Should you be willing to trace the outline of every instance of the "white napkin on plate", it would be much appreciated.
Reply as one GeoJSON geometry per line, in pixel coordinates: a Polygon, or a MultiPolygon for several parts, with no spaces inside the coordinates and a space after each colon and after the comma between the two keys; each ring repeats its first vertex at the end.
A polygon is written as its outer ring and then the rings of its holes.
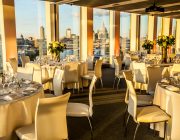
{"type": "Polygon", "coordinates": [[[27,91],[35,91],[37,89],[32,87],[28,87],[24,90],[27,91]]]}
{"type": "Polygon", "coordinates": [[[10,101],[12,101],[14,99],[8,95],[7,95],[3,97],[3,100],[10,101]]]}
{"type": "Polygon", "coordinates": [[[168,90],[175,91],[179,91],[179,88],[171,85],[170,85],[166,87],[168,90]]]}
{"type": "Polygon", "coordinates": [[[162,79],[161,82],[165,83],[169,83],[170,82],[166,79],[162,79]]]}

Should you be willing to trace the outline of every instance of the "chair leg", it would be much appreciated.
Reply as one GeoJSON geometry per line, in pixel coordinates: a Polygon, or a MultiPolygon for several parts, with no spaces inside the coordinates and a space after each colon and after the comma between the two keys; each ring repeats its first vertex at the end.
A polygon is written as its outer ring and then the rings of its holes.
{"type": "Polygon", "coordinates": [[[101,86],[103,89],[103,85],[102,78],[100,78],[101,86]]]}
{"type": "Polygon", "coordinates": [[[91,131],[91,139],[93,139],[93,128],[90,117],[89,116],[87,117],[88,119],[91,131]]]}
{"type": "Polygon", "coordinates": [[[165,121],[164,124],[164,140],[166,139],[166,133],[167,121],[165,121]]]}
{"type": "Polygon", "coordinates": [[[126,115],[128,107],[128,105],[126,105],[124,116],[123,121],[123,126],[125,126],[126,122],[126,115]]]}
{"type": "Polygon", "coordinates": [[[113,85],[113,89],[114,89],[116,80],[117,77],[115,76],[113,85]]]}
{"type": "Polygon", "coordinates": [[[79,93],[80,85],[78,81],[77,85],[78,91],[78,95],[79,93]]]}
{"type": "Polygon", "coordinates": [[[83,78],[81,78],[82,90],[83,93],[83,78]]]}
{"type": "Polygon", "coordinates": [[[133,140],[135,140],[138,129],[140,125],[140,123],[137,123],[137,124],[134,135],[133,140]]]}
{"type": "Polygon", "coordinates": [[[130,115],[129,113],[126,121],[125,129],[124,136],[127,136],[127,127],[130,116],[130,115]]]}
{"type": "Polygon", "coordinates": [[[117,91],[118,89],[118,87],[120,82],[120,78],[118,78],[117,87],[117,91]]]}

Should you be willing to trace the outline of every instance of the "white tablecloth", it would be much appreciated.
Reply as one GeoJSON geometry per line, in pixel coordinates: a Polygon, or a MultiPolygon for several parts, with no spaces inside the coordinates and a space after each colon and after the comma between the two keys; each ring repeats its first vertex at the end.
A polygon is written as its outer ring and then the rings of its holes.
{"type": "MultiPolygon", "coordinates": [[[[78,71],[79,69],[78,75],[79,73],[79,79],[80,87],[82,86],[81,77],[81,76],[86,75],[88,71],[88,67],[87,62],[79,62],[78,71]]],[[[61,69],[63,69],[63,65],[61,66],[54,66],[48,65],[45,65],[41,66],[43,72],[46,68],[48,72],[48,77],[51,78],[53,78],[54,74],[56,68],[59,67],[61,69]]],[[[52,82],[48,82],[50,83],[47,83],[45,89],[48,89],[53,90],[52,86],[52,82]]],[[[86,80],[83,81],[83,86],[88,86],[88,81],[86,80]]],[[[69,88],[71,88],[74,86],[71,84],[65,85],[69,88]]],[[[44,75],[45,77],[47,76],[45,75],[44,75]]]]}
{"type": "Polygon", "coordinates": [[[17,99],[12,101],[2,102],[0,104],[0,137],[7,137],[4,139],[9,140],[17,140],[17,136],[16,136],[14,131],[18,128],[23,126],[26,125],[31,124],[34,120],[36,105],[38,98],[44,97],[44,94],[42,86],[38,91],[36,91],[30,95],[18,98],[15,98],[17,99]]]}
{"type": "MultiPolygon", "coordinates": [[[[165,87],[162,87],[158,84],[157,84],[154,96],[154,104],[160,106],[160,108],[166,111],[171,117],[171,119],[168,124],[167,129],[167,139],[170,140],[180,140],[180,110],[179,112],[180,106],[180,94],[172,91],[167,90],[165,87]]],[[[163,123],[158,123],[160,124],[156,125],[156,129],[160,131],[160,136],[163,137],[164,125],[163,123]]]]}

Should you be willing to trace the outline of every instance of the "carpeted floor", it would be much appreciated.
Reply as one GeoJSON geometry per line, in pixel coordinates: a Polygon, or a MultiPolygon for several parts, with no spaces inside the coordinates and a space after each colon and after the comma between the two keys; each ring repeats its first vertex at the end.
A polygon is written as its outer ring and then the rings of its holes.
{"type": "MultiPolygon", "coordinates": [[[[93,138],[95,140],[132,140],[133,138],[134,133],[136,124],[134,122],[132,118],[130,120],[128,124],[128,132],[127,137],[124,137],[123,115],[124,115],[126,105],[125,105],[124,101],[126,86],[124,79],[122,79],[120,83],[119,89],[118,91],[112,88],[113,84],[114,76],[114,69],[110,68],[107,68],[103,69],[103,78],[104,88],[100,88],[100,83],[101,82],[97,81],[96,86],[97,87],[96,92],[93,96],[93,101],[94,105],[93,110],[93,127],[94,125],[93,138]]],[[[88,121],[88,119],[86,118],[69,117],[67,118],[69,138],[71,140],[91,140],[91,133],[88,121]]],[[[150,129],[148,124],[142,124],[139,128],[137,135],[136,140],[162,140],[162,138],[159,138],[158,135],[154,136],[154,131],[150,129]]],[[[83,93],[76,93],[71,96],[70,101],[71,102],[77,102],[84,103],[88,104],[88,88],[85,88],[83,93]]],[[[66,93],[70,90],[65,90],[66,93]]]]}

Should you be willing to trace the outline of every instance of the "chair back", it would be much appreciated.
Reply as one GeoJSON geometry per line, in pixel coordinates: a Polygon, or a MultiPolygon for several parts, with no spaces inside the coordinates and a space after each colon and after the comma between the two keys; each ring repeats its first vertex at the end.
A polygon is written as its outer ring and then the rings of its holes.
{"type": "Polygon", "coordinates": [[[26,62],[25,68],[30,69],[34,68],[32,69],[34,69],[33,77],[33,81],[40,83],[42,83],[42,73],[41,66],[39,64],[27,63],[26,62]]]}
{"type": "Polygon", "coordinates": [[[19,80],[23,79],[33,81],[33,78],[34,68],[30,67],[28,68],[24,68],[18,69],[17,74],[17,79],[19,80]]]}
{"type": "Polygon", "coordinates": [[[89,87],[89,112],[91,117],[93,114],[93,102],[92,97],[93,89],[95,85],[97,79],[98,78],[94,75],[92,79],[91,83],[89,87]]]}
{"type": "Polygon", "coordinates": [[[16,58],[11,58],[10,57],[9,62],[13,70],[13,73],[16,73],[17,71],[18,66],[18,62],[17,62],[16,58]]]}
{"type": "Polygon", "coordinates": [[[161,80],[162,79],[162,75],[161,77],[163,67],[147,67],[147,74],[148,78],[146,79],[148,79],[147,92],[150,93],[150,94],[155,92],[155,89],[157,82],[161,80]]]}
{"type": "Polygon", "coordinates": [[[55,73],[53,79],[53,84],[54,94],[57,96],[62,95],[62,80],[64,73],[64,71],[58,68],[56,68],[55,73]]]}
{"type": "Polygon", "coordinates": [[[133,85],[132,81],[126,80],[128,81],[126,81],[129,92],[129,96],[128,109],[129,114],[135,119],[133,120],[136,120],[137,108],[137,96],[134,88],[133,85]]]}
{"type": "Polygon", "coordinates": [[[102,59],[100,60],[96,60],[95,67],[94,68],[95,76],[98,78],[102,77],[102,66],[103,60],[102,59]]]}
{"type": "Polygon", "coordinates": [[[88,68],[89,70],[93,70],[94,57],[95,56],[88,56],[86,60],[86,61],[88,64],[88,68]]]}
{"type": "Polygon", "coordinates": [[[170,76],[170,72],[169,67],[164,67],[161,74],[162,78],[169,78],[170,76]]]}
{"type": "Polygon", "coordinates": [[[30,60],[29,56],[26,56],[22,55],[21,58],[22,67],[25,67],[25,64],[30,62],[30,60]]]}
{"type": "MultiPolygon", "coordinates": [[[[133,75],[131,70],[127,70],[129,71],[125,71],[124,70],[123,75],[125,79],[127,85],[127,80],[131,81],[132,83],[133,81],[133,75]]],[[[129,90],[127,86],[127,88],[125,98],[125,103],[128,103],[129,97],[129,90]]]]}
{"type": "Polygon", "coordinates": [[[171,77],[172,76],[177,73],[180,73],[180,64],[173,64],[173,66],[170,72],[171,77]]]}
{"type": "Polygon", "coordinates": [[[115,70],[115,76],[118,76],[120,71],[122,68],[122,62],[120,58],[121,57],[116,57],[115,59],[114,57],[115,70]]]}
{"type": "Polygon", "coordinates": [[[11,62],[6,62],[6,70],[9,74],[13,75],[14,73],[14,71],[10,63],[11,62]]]}
{"type": "Polygon", "coordinates": [[[79,81],[78,68],[78,62],[69,62],[65,64],[64,69],[64,82],[67,83],[71,83],[78,82],[79,81]]]}
{"type": "Polygon", "coordinates": [[[57,140],[68,139],[67,122],[66,117],[66,113],[67,105],[70,95],[70,93],[69,93],[56,97],[39,99],[37,104],[35,118],[35,129],[36,139],[39,140],[57,140]]]}
{"type": "Polygon", "coordinates": [[[146,83],[147,77],[147,71],[145,63],[141,63],[135,62],[133,60],[132,67],[133,73],[133,77],[134,81],[141,83],[146,83]]]}

